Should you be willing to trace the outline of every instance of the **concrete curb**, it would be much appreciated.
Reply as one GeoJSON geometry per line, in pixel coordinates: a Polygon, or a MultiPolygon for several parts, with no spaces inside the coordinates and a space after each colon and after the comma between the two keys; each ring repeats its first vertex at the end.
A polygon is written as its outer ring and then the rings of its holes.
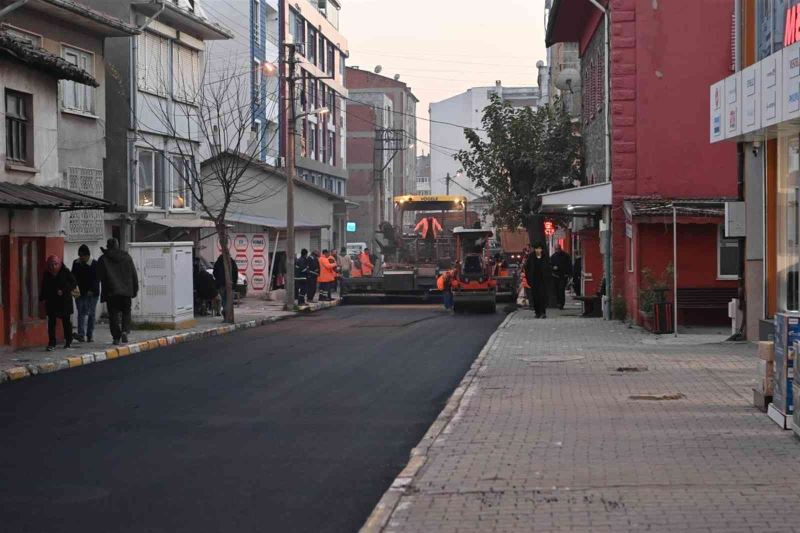
{"type": "Polygon", "coordinates": [[[213,327],[203,330],[175,334],[121,346],[117,346],[100,351],[71,356],[55,361],[27,364],[0,371],[0,383],[16,381],[41,374],[45,374],[118,358],[125,357],[166,346],[197,340],[203,338],[231,333],[235,331],[263,326],[309,313],[338,306],[340,299],[330,302],[323,302],[302,306],[292,314],[252,320],[235,324],[229,324],[213,327]]]}
{"type": "Polygon", "coordinates": [[[360,530],[360,533],[380,533],[385,529],[395,509],[415,478],[427,461],[429,450],[453,419],[460,407],[465,394],[472,384],[483,366],[491,348],[494,344],[499,333],[518,311],[514,311],[507,316],[490,337],[436,419],[418,444],[410,451],[410,460],[383,495],[360,530]]]}

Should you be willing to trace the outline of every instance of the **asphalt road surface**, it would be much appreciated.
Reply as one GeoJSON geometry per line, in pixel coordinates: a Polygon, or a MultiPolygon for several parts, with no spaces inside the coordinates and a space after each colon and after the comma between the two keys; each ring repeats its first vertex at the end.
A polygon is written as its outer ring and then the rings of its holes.
{"type": "Polygon", "coordinates": [[[407,459],[504,315],[447,315],[435,306],[348,306],[270,325],[0,386],[0,531],[11,532],[356,532],[407,459]]]}

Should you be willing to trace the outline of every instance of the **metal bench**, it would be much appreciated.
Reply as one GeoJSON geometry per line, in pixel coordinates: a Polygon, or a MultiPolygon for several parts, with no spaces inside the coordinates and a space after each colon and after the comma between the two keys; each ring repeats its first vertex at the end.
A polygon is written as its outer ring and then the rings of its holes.
{"type": "Polygon", "coordinates": [[[678,309],[727,309],[728,303],[733,299],[738,297],[738,288],[678,288],[677,293],[678,309]]]}

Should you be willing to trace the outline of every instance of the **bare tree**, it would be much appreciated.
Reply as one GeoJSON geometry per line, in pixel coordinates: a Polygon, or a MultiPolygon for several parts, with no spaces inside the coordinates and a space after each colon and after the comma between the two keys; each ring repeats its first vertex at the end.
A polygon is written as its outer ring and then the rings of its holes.
{"type": "MultiPolygon", "coordinates": [[[[232,207],[256,203],[281,192],[285,186],[270,187],[260,174],[252,171],[254,163],[261,161],[265,148],[277,132],[270,132],[253,119],[259,108],[254,106],[251,91],[251,80],[257,80],[259,92],[264,85],[265,76],[251,66],[239,68],[232,64],[212,65],[207,61],[201,73],[190,55],[184,63],[171,66],[172,77],[162,69],[148,79],[136,81],[150,85],[148,93],[139,98],[140,109],[133,113],[138,140],[158,152],[164,152],[173,180],[163,176],[160,191],[154,180],[150,193],[173,202],[172,207],[192,207],[214,223],[222,252],[225,276],[225,297],[224,321],[234,323],[233,289],[228,227],[226,219],[232,207]],[[164,137],[168,137],[169,149],[158,144],[164,137]],[[204,162],[205,171],[201,172],[199,162],[204,162]]],[[[140,177],[138,168],[135,180],[139,183],[140,177]]],[[[276,94],[272,102],[279,100],[276,94]]]]}

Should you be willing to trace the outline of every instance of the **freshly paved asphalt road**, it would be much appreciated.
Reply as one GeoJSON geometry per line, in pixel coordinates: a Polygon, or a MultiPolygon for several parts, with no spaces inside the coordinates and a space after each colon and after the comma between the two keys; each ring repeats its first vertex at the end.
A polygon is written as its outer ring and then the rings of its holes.
{"type": "Polygon", "coordinates": [[[446,315],[433,306],[344,307],[262,327],[0,386],[0,531],[11,532],[344,532],[356,532],[395,476],[407,464],[409,451],[421,438],[504,315],[446,315]]]}

